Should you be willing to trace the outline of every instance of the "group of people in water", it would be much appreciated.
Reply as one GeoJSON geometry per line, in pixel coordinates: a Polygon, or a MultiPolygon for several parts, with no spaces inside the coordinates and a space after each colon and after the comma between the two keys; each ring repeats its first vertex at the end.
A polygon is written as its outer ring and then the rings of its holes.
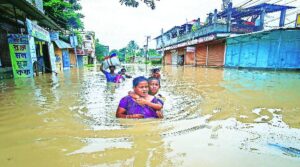
{"type": "MultiPolygon", "coordinates": [[[[137,77],[133,79],[133,90],[128,92],[128,95],[122,98],[119,103],[116,113],[116,118],[134,118],[138,119],[143,118],[163,118],[163,114],[162,110],[164,103],[162,99],[161,95],[157,95],[160,88],[160,68],[155,68],[151,70],[151,76],[148,78],[141,76],[137,77]]],[[[119,71],[121,72],[115,73],[116,66],[109,66],[109,72],[105,71],[102,65],[100,67],[101,72],[103,72],[106,78],[107,82],[119,83],[125,80],[125,78],[131,78],[131,76],[125,73],[127,69],[123,68],[119,71]]]]}

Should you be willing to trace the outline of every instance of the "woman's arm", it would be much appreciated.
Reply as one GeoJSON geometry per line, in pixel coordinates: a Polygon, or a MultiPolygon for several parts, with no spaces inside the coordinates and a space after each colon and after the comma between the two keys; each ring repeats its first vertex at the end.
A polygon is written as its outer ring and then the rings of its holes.
{"type": "Polygon", "coordinates": [[[128,94],[130,96],[135,100],[141,97],[133,92],[134,91],[129,91],[128,94]]]}
{"type": "Polygon", "coordinates": [[[145,117],[141,114],[137,114],[127,115],[126,113],[126,109],[119,107],[118,108],[116,113],[116,117],[119,118],[143,118],[145,117]]]}
{"type": "Polygon", "coordinates": [[[103,63],[101,63],[100,67],[100,71],[104,73],[106,72],[103,70],[103,63]]]}
{"type": "Polygon", "coordinates": [[[164,107],[162,105],[158,103],[154,103],[147,101],[146,105],[147,105],[152,108],[156,110],[160,110],[164,107]]]}
{"type": "Polygon", "coordinates": [[[164,106],[159,103],[153,103],[149,101],[145,100],[147,99],[142,98],[138,98],[137,100],[136,98],[137,103],[141,105],[147,105],[155,110],[161,110],[163,107],[164,106]]]}

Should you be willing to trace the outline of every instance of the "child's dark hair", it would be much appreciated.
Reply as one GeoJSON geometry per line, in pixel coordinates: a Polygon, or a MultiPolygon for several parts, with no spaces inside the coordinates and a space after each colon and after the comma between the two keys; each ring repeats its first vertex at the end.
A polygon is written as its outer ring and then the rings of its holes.
{"type": "Polygon", "coordinates": [[[149,77],[148,80],[148,84],[150,81],[157,80],[158,82],[160,87],[160,79],[159,79],[155,77],[149,77]]]}
{"type": "Polygon", "coordinates": [[[140,82],[144,81],[148,82],[148,79],[143,76],[140,76],[133,79],[133,87],[136,87],[140,82]]]}
{"type": "Polygon", "coordinates": [[[152,73],[160,72],[160,68],[154,68],[150,70],[152,73]]]}

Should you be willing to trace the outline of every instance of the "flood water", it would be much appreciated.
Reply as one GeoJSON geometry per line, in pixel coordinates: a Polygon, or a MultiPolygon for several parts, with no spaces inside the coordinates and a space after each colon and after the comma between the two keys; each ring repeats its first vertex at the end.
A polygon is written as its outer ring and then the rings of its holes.
{"type": "MultiPolygon", "coordinates": [[[[115,119],[115,113],[119,101],[131,89],[132,79],[128,79],[119,85],[107,85],[103,74],[95,68],[65,71],[57,76],[49,74],[30,79],[2,80],[0,86],[0,166],[11,167],[58,166],[62,167],[77,166],[90,167],[113,166],[185,166],[230,167],[238,166],[249,167],[257,166],[288,167],[300,167],[300,72],[285,72],[185,67],[165,66],[162,70],[162,87],[160,92],[165,98],[164,119],[154,119],[137,120],[115,119]]],[[[127,65],[128,73],[134,76],[148,75],[143,65],[127,65]]]]}

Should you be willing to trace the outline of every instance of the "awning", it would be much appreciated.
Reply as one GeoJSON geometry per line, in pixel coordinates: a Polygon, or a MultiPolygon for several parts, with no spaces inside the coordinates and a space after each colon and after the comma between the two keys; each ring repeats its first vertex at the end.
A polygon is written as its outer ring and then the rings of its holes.
{"type": "Polygon", "coordinates": [[[58,47],[58,48],[63,49],[71,48],[73,47],[69,44],[63,41],[59,40],[55,40],[54,42],[55,42],[58,47]]]}
{"type": "MultiPolygon", "coordinates": [[[[38,20],[39,24],[43,26],[51,29],[56,30],[65,31],[61,27],[50,18],[44,14],[44,13],[39,10],[29,2],[26,0],[0,0],[0,5],[2,9],[6,9],[3,11],[6,11],[8,15],[12,18],[14,18],[14,15],[13,10],[14,12],[13,6],[17,7],[20,10],[16,10],[17,15],[21,18],[31,16],[29,17],[33,20],[38,20]],[[22,12],[20,14],[20,11],[24,11],[22,12]]],[[[3,14],[2,12],[1,15],[3,14]]]]}

